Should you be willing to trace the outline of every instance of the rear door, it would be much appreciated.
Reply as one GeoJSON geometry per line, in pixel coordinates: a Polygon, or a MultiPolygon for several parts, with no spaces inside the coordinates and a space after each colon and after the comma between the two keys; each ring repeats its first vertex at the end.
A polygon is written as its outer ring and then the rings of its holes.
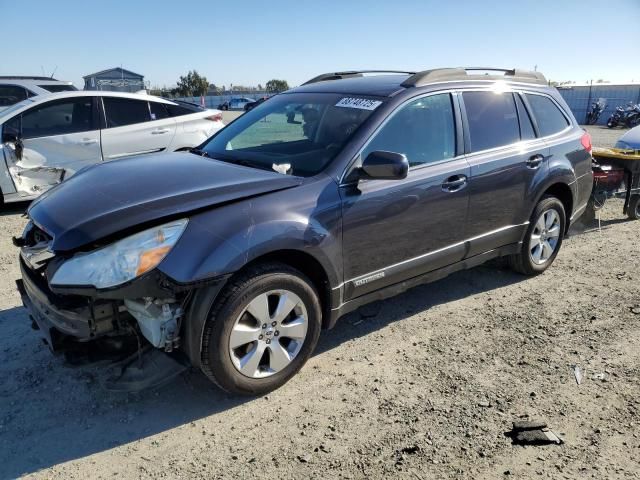
{"type": "Polygon", "coordinates": [[[465,147],[471,170],[469,189],[470,200],[467,233],[470,240],[470,248],[467,256],[473,256],[506,245],[519,242],[530,216],[535,188],[547,175],[549,150],[544,141],[537,138],[530,116],[519,94],[508,91],[479,90],[461,92],[465,129],[465,147]]]}
{"type": "Polygon", "coordinates": [[[39,194],[72,175],[82,167],[101,162],[100,139],[97,118],[97,111],[94,97],[83,96],[52,101],[38,104],[7,121],[3,126],[3,132],[15,132],[21,140],[23,146],[21,154],[6,144],[3,149],[8,170],[17,193],[24,196],[30,196],[39,194]]]}
{"type": "Polygon", "coordinates": [[[343,204],[343,255],[345,280],[344,295],[347,300],[461,260],[465,250],[464,243],[468,203],[467,179],[470,174],[468,165],[463,155],[457,155],[457,133],[454,98],[448,93],[439,93],[412,100],[396,110],[374,135],[360,155],[364,159],[369,152],[381,150],[405,154],[411,164],[407,178],[400,180],[364,180],[340,187],[343,204]]]}
{"type": "Polygon", "coordinates": [[[102,144],[102,152],[105,160],[110,160],[128,156],[165,151],[170,144],[176,131],[176,123],[163,108],[158,108],[154,102],[153,112],[147,100],[103,96],[102,100],[104,109],[104,124],[101,132],[102,144]]]}

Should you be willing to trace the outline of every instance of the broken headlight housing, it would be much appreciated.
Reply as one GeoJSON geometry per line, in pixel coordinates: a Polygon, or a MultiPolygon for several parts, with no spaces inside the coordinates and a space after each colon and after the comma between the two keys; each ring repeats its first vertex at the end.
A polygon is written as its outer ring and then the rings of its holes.
{"type": "Polygon", "coordinates": [[[50,284],[58,286],[93,286],[100,289],[116,286],[138,277],[154,268],[161,262],[178,240],[186,227],[188,220],[182,219],[149,229],[125,238],[105,247],[90,252],[77,254],[62,264],[54,274],[50,284]]]}

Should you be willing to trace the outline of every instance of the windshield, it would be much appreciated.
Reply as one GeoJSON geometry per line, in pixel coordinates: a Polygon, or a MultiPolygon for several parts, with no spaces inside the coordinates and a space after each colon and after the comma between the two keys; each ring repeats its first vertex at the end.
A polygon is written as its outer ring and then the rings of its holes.
{"type": "Polygon", "coordinates": [[[356,131],[383,101],[377,99],[345,97],[344,95],[321,93],[309,94],[299,93],[295,94],[283,94],[272,98],[246,113],[222,130],[202,146],[199,151],[213,158],[298,176],[309,176],[320,173],[339,152],[356,131]]]}

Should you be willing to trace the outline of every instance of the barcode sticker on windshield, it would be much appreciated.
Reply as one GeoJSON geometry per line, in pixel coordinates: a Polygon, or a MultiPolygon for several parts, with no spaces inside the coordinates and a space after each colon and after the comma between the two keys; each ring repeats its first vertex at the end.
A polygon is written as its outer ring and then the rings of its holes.
{"type": "Polygon", "coordinates": [[[336,107],[351,108],[361,109],[368,110],[374,110],[383,102],[376,100],[365,99],[359,98],[351,98],[347,97],[342,99],[335,105],[336,107]]]}

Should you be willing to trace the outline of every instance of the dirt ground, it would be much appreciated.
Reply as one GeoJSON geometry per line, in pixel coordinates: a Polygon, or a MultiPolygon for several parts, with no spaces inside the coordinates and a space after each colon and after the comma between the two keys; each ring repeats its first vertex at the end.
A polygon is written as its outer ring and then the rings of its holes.
{"type": "Polygon", "coordinates": [[[608,201],[598,222],[568,236],[553,267],[541,276],[526,279],[494,263],[416,289],[344,317],[333,330],[323,332],[316,354],[291,382],[268,396],[250,399],[224,395],[197,372],[186,373],[161,389],[135,394],[114,394],[100,388],[105,370],[99,366],[68,367],[61,358],[52,356],[30,327],[13,282],[18,276],[17,253],[10,240],[25,224],[20,205],[0,212],[0,479],[24,476],[38,478],[392,478],[422,479],[441,478],[640,478],[640,289],[639,223],[625,220],[620,200],[608,201]],[[564,440],[561,446],[514,446],[504,433],[519,419],[543,420],[564,440]],[[577,364],[585,374],[579,386],[573,375],[577,364]]]}

